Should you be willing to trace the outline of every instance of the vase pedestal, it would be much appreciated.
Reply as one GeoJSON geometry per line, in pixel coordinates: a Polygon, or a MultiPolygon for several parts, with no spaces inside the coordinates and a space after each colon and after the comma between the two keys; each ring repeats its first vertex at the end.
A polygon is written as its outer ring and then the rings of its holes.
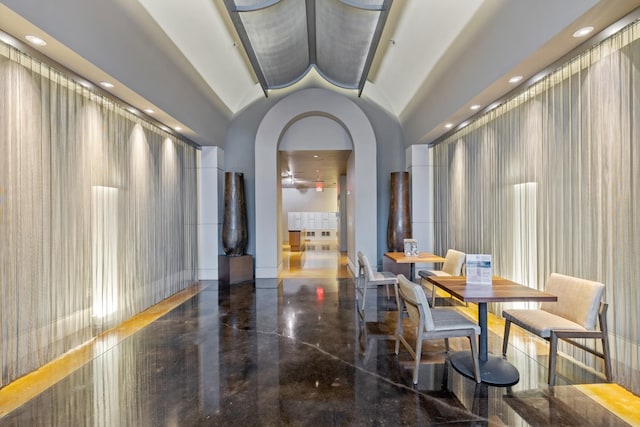
{"type": "Polygon", "coordinates": [[[252,255],[231,256],[223,255],[219,255],[218,260],[219,281],[225,284],[235,284],[253,280],[254,278],[253,263],[253,259],[252,255]]]}

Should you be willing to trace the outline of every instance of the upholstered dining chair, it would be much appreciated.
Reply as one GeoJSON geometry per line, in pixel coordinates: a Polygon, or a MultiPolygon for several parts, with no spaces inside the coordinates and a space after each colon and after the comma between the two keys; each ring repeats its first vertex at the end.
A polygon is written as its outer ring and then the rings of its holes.
{"type": "Polygon", "coordinates": [[[474,376],[477,383],[481,383],[477,346],[477,337],[480,333],[480,327],[473,321],[460,314],[455,308],[430,308],[422,286],[408,280],[404,275],[400,274],[398,278],[398,285],[400,305],[398,312],[398,322],[396,336],[395,354],[398,354],[401,342],[414,359],[415,363],[413,375],[413,383],[418,384],[418,372],[420,364],[423,340],[444,339],[446,352],[450,352],[448,338],[459,337],[468,337],[470,344],[473,363],[474,376]],[[415,336],[415,350],[404,336],[403,313],[405,309],[414,328],[415,336]]]}
{"type": "MultiPolygon", "coordinates": [[[[423,270],[418,273],[421,278],[421,284],[426,288],[425,283],[427,280],[428,276],[461,276],[466,257],[465,253],[450,248],[446,253],[444,262],[441,270],[423,270]]],[[[434,306],[436,294],[436,287],[430,284],[429,288],[426,289],[430,292],[431,306],[434,306]]]]}
{"type": "Polygon", "coordinates": [[[611,382],[611,366],[606,317],[608,304],[601,302],[604,290],[604,284],[597,282],[555,273],[551,273],[545,286],[545,291],[557,296],[557,302],[545,302],[541,304],[539,309],[505,309],[502,314],[505,319],[505,326],[502,353],[506,356],[511,324],[515,324],[526,330],[543,338],[550,342],[548,383],[551,387],[555,384],[556,356],[558,339],[563,340],[603,359],[605,374],[607,381],[611,382]],[[579,342],[573,341],[575,338],[600,340],[602,344],[602,352],[598,351],[579,342]],[[596,329],[596,319],[600,327],[596,329]]]}
{"type": "Polygon", "coordinates": [[[389,285],[393,285],[395,290],[397,301],[397,279],[396,275],[390,272],[382,272],[374,271],[366,255],[362,255],[361,257],[364,268],[364,284],[362,294],[363,294],[362,301],[362,310],[366,309],[365,308],[367,289],[371,287],[386,286],[387,299],[390,299],[390,295],[388,287],[389,285]]]}

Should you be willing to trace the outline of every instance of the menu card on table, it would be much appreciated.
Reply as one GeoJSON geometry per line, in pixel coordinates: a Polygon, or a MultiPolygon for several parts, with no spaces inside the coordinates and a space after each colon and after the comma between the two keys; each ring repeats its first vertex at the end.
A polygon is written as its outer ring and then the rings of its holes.
{"type": "Polygon", "coordinates": [[[488,285],[492,285],[492,277],[491,254],[468,254],[466,257],[466,272],[467,284],[488,285]]]}

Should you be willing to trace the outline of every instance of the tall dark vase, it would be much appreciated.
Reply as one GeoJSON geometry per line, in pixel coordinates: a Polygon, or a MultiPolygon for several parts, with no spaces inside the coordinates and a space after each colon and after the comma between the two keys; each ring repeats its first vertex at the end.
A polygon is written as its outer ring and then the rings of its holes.
{"type": "Polygon", "coordinates": [[[244,255],[246,250],[248,237],[246,208],[243,178],[243,173],[233,172],[225,172],[225,179],[224,208],[223,216],[222,235],[222,242],[224,251],[227,256],[239,256],[244,255]]]}
{"type": "Polygon", "coordinates": [[[390,179],[390,206],[387,233],[387,243],[389,251],[396,252],[404,252],[404,238],[412,238],[412,229],[410,211],[409,172],[392,172],[390,179]]]}

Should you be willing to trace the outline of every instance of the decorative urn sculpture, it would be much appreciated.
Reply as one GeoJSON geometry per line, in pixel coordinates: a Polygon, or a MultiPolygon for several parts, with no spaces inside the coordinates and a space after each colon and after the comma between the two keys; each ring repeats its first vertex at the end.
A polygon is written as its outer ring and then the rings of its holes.
{"type": "Polygon", "coordinates": [[[222,242],[224,251],[227,256],[241,256],[245,254],[248,238],[246,209],[243,177],[243,173],[233,172],[225,172],[225,179],[224,206],[222,232],[222,242]]]}
{"type": "Polygon", "coordinates": [[[410,212],[409,172],[392,172],[390,179],[390,206],[387,233],[387,240],[388,250],[394,252],[404,252],[404,239],[412,238],[412,228],[410,212]]]}

